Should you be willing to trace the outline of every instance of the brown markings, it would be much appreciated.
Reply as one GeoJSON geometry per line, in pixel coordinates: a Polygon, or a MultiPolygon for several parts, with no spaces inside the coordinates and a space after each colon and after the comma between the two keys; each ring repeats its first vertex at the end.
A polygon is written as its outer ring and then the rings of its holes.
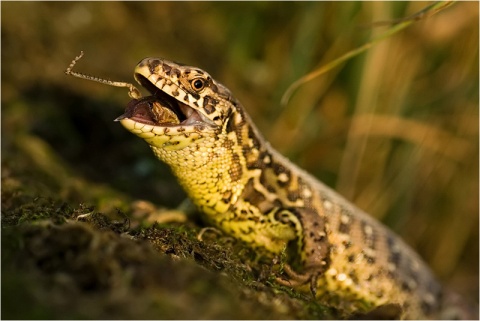
{"type": "Polygon", "coordinates": [[[289,170],[283,166],[283,165],[276,162],[272,162],[271,166],[274,172],[277,176],[283,173],[287,175],[288,175],[289,178],[291,174],[289,170]]]}
{"type": "Polygon", "coordinates": [[[206,80],[205,86],[207,87],[211,87],[209,88],[216,93],[217,90],[215,90],[219,87],[215,86],[213,79],[210,77],[208,77],[204,80],[206,80]]]}
{"type": "Polygon", "coordinates": [[[256,165],[258,162],[258,155],[251,152],[255,150],[259,151],[253,144],[249,137],[250,133],[250,127],[245,122],[244,117],[237,113],[234,113],[234,118],[231,125],[235,130],[238,142],[238,145],[242,146],[242,152],[245,157],[247,164],[247,169],[252,169],[257,168],[256,165]]]}
{"type": "Polygon", "coordinates": [[[196,101],[197,100],[200,98],[200,94],[195,91],[191,90],[188,90],[188,91],[196,101]]]}
{"type": "Polygon", "coordinates": [[[273,203],[273,207],[280,208],[278,207],[282,207],[283,204],[282,203],[279,199],[274,199],[273,203]]]}
{"type": "Polygon", "coordinates": [[[236,112],[235,119],[235,127],[236,135],[238,139],[238,144],[242,146],[242,152],[245,157],[247,169],[251,170],[254,169],[261,168],[261,161],[258,156],[259,156],[260,150],[261,145],[256,138],[252,139],[251,136],[253,135],[251,127],[245,123],[244,117],[237,113],[236,112]]]}
{"type": "Polygon", "coordinates": [[[275,220],[284,224],[286,224],[292,227],[295,227],[295,223],[293,222],[291,218],[293,215],[293,213],[288,209],[285,210],[277,209],[274,214],[274,216],[275,220]]]}
{"type": "Polygon", "coordinates": [[[237,131],[238,142],[242,147],[242,152],[245,157],[247,169],[251,170],[255,169],[262,168],[262,162],[259,156],[261,153],[261,146],[259,142],[256,138],[252,138],[253,133],[253,129],[245,123],[244,123],[242,118],[242,125],[237,127],[237,131]]]}
{"type": "Polygon", "coordinates": [[[349,278],[351,279],[354,284],[359,284],[359,279],[357,274],[356,271],[352,270],[350,270],[348,274],[349,278]]]}
{"type": "Polygon", "coordinates": [[[214,92],[218,94],[220,94],[219,90],[218,89],[218,88],[212,80],[208,85],[210,89],[214,92]]]}
{"type": "MultiPolygon", "coordinates": [[[[273,171],[275,178],[275,183],[279,188],[285,192],[285,196],[290,202],[294,202],[302,198],[301,192],[298,188],[298,182],[292,182],[292,178],[291,173],[287,168],[280,164],[272,160],[272,162],[268,165],[273,171]],[[288,185],[291,188],[287,188],[288,185]]],[[[260,158],[259,161],[264,167],[265,165],[260,158]]]]}
{"type": "Polygon", "coordinates": [[[304,182],[301,177],[297,177],[298,183],[298,191],[299,189],[301,195],[304,202],[304,206],[307,207],[312,207],[313,205],[313,195],[312,190],[309,185],[304,182]],[[307,191],[307,193],[304,192],[307,191]]]}
{"type": "MultiPolygon", "coordinates": [[[[261,174],[259,180],[260,180],[260,184],[266,188],[268,192],[273,194],[277,192],[277,189],[273,186],[270,183],[271,179],[270,178],[272,174],[271,175],[271,171],[269,168],[265,168],[265,169],[261,171],[261,174]]],[[[277,199],[278,203],[281,204],[281,201],[277,199]]]]}
{"type": "Polygon", "coordinates": [[[290,191],[287,193],[287,197],[289,201],[293,202],[297,201],[297,200],[302,198],[298,190],[293,190],[295,191],[290,191]]]}
{"type": "MultiPolygon", "coordinates": [[[[250,178],[245,187],[243,192],[242,197],[245,201],[253,205],[263,214],[270,212],[275,205],[268,201],[263,193],[259,192],[254,186],[255,182],[253,178],[250,178]]],[[[277,206],[278,208],[278,203],[277,206]]]]}
{"type": "Polygon", "coordinates": [[[420,275],[414,271],[413,270],[413,264],[414,264],[411,257],[405,257],[405,263],[403,269],[404,274],[403,278],[408,281],[406,283],[406,288],[410,291],[414,290],[418,287],[419,283],[418,276],[420,275]]]}
{"type": "Polygon", "coordinates": [[[177,77],[178,78],[180,78],[181,74],[181,71],[180,70],[176,68],[172,68],[170,74],[171,75],[173,75],[177,77]]]}
{"type": "Polygon", "coordinates": [[[362,220],[361,222],[361,226],[364,244],[369,248],[373,250],[376,248],[375,243],[376,245],[377,237],[377,233],[375,229],[369,224],[366,222],[362,220]]]}
{"type": "Polygon", "coordinates": [[[236,125],[234,119],[235,116],[233,115],[224,120],[227,122],[225,129],[226,127],[226,132],[227,134],[231,132],[236,130],[236,125]]]}
{"type": "Polygon", "coordinates": [[[397,271],[400,266],[401,260],[401,254],[397,248],[396,250],[396,242],[394,238],[390,235],[388,235],[387,238],[387,243],[389,256],[388,257],[388,261],[395,266],[394,276],[398,275],[398,271],[397,271]]]}
{"type": "Polygon", "coordinates": [[[252,143],[254,149],[260,150],[262,146],[262,145],[258,138],[255,134],[254,131],[251,126],[249,126],[247,127],[248,133],[248,137],[252,143]]]}
{"type": "Polygon", "coordinates": [[[271,154],[265,151],[262,151],[259,155],[259,160],[261,160],[262,165],[259,165],[263,168],[270,166],[272,158],[271,154]]]}
{"type": "Polygon", "coordinates": [[[165,63],[163,63],[162,68],[164,72],[166,75],[170,75],[170,73],[172,69],[173,68],[169,65],[165,63]]]}
{"type": "MultiPolygon", "coordinates": [[[[392,236],[388,234],[387,238],[388,256],[388,262],[394,265],[396,269],[388,271],[388,276],[393,278],[397,281],[399,285],[402,290],[408,293],[414,293],[419,286],[419,280],[420,274],[418,270],[420,266],[414,271],[414,258],[412,258],[407,255],[403,255],[401,249],[392,236]]],[[[428,277],[427,275],[424,276],[428,277]]]]}
{"type": "Polygon", "coordinates": [[[428,293],[432,295],[431,301],[430,299],[428,303],[426,299],[422,300],[421,304],[420,306],[424,314],[428,315],[439,308],[441,300],[442,292],[440,287],[438,283],[432,279],[428,279],[427,284],[423,284],[427,290],[427,294],[428,293]]]}
{"type": "Polygon", "coordinates": [[[231,156],[230,166],[229,167],[228,172],[233,183],[239,180],[240,180],[243,174],[243,169],[240,160],[240,156],[235,153],[231,152],[233,149],[234,144],[236,143],[229,139],[225,139],[223,143],[223,147],[228,150],[231,156]]]}
{"type": "Polygon", "coordinates": [[[308,269],[314,268],[316,276],[320,275],[327,270],[330,264],[330,251],[331,247],[326,237],[327,233],[325,219],[318,214],[315,210],[306,208],[293,208],[288,210],[296,215],[302,225],[302,233],[300,237],[302,242],[301,247],[303,247],[304,252],[309,254],[306,258],[305,267],[308,269]]]}
{"type": "Polygon", "coordinates": [[[362,251],[363,257],[369,265],[370,264],[374,264],[376,262],[375,257],[372,256],[368,254],[364,251],[362,251]]]}
{"type": "Polygon", "coordinates": [[[214,112],[215,111],[215,107],[211,105],[206,105],[203,107],[205,111],[208,115],[214,112]]]}
{"type": "Polygon", "coordinates": [[[204,99],[203,107],[205,111],[208,115],[212,113],[217,109],[215,107],[218,103],[218,101],[209,96],[205,96],[204,99]]]}
{"type": "MultiPolygon", "coordinates": [[[[157,59],[152,59],[148,61],[148,67],[151,74],[155,74],[156,72],[156,67],[160,65],[161,63],[161,61],[157,59]]],[[[165,65],[166,64],[162,65],[165,66],[165,65]]]]}
{"type": "Polygon", "coordinates": [[[265,187],[267,190],[271,192],[276,190],[269,184],[267,177],[268,170],[264,170],[263,172],[262,170],[259,180],[261,185],[265,187]]]}
{"type": "Polygon", "coordinates": [[[341,210],[340,219],[340,223],[338,229],[339,232],[343,234],[349,234],[351,228],[352,220],[351,214],[345,209],[342,206],[341,210]]]}
{"type": "Polygon", "coordinates": [[[242,152],[245,157],[247,169],[252,170],[254,169],[263,168],[261,160],[258,156],[260,152],[256,149],[248,145],[242,145],[242,152]]]}
{"type": "Polygon", "coordinates": [[[347,249],[351,247],[352,247],[352,242],[350,241],[343,241],[342,243],[345,248],[346,249],[347,249]]]}
{"type": "Polygon", "coordinates": [[[409,293],[413,292],[414,288],[412,287],[411,287],[410,283],[405,280],[402,280],[401,282],[401,286],[402,290],[409,293]]]}
{"type": "Polygon", "coordinates": [[[233,141],[229,139],[225,139],[225,141],[223,143],[223,147],[227,149],[228,150],[232,150],[233,146],[234,146],[234,142],[233,141]]]}
{"type": "Polygon", "coordinates": [[[228,172],[233,183],[241,179],[243,174],[243,170],[240,162],[240,158],[237,154],[233,154],[231,155],[232,159],[232,162],[228,172]]]}
{"type": "Polygon", "coordinates": [[[291,173],[279,173],[281,174],[277,175],[277,184],[281,187],[285,187],[289,185],[291,179],[290,174],[291,173]]]}

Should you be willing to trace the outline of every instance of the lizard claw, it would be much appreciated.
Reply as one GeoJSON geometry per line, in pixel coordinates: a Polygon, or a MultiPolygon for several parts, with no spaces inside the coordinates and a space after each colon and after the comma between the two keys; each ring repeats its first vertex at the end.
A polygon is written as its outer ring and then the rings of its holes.
{"type": "Polygon", "coordinates": [[[286,279],[278,277],[276,279],[277,283],[282,285],[294,287],[298,287],[309,283],[310,291],[315,299],[317,292],[316,286],[317,288],[317,281],[319,274],[317,273],[299,273],[292,269],[290,265],[285,264],[283,269],[285,273],[290,278],[286,279]]]}

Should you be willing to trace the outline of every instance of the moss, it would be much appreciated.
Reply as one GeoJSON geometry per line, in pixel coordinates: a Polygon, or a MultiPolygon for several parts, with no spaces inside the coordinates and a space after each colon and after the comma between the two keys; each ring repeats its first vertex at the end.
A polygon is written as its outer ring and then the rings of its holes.
{"type": "MultiPolygon", "coordinates": [[[[155,224],[146,226],[117,209],[105,214],[99,212],[96,206],[76,203],[70,199],[82,195],[93,203],[100,198],[91,196],[96,184],[83,180],[74,193],[64,191],[71,188],[57,177],[42,185],[29,181],[48,174],[50,170],[40,166],[12,143],[10,155],[22,156],[23,162],[12,162],[6,157],[2,171],[2,268],[4,279],[1,290],[9,295],[2,296],[2,313],[5,318],[46,319],[102,319],[106,318],[133,319],[194,319],[203,318],[226,319],[282,319],[327,317],[323,309],[311,304],[311,298],[303,297],[272,282],[272,261],[259,255],[241,243],[219,233],[203,232],[201,242],[198,238],[201,227],[194,220],[181,224],[155,224]]],[[[108,198],[119,199],[123,194],[110,189],[101,198],[108,203],[108,198]]],[[[50,156],[49,163],[65,172],[70,172],[65,164],[50,156]]],[[[40,142],[37,152],[46,155],[50,149],[40,142]]],[[[70,180],[81,180],[74,176],[69,176],[70,180]]]]}
{"type": "MultiPolygon", "coordinates": [[[[218,256],[211,256],[216,245],[203,245],[199,241],[193,242],[188,234],[175,228],[153,227],[133,234],[114,232],[117,226],[113,223],[113,230],[99,229],[93,224],[67,220],[61,225],[45,220],[33,224],[25,223],[15,227],[4,227],[2,235],[2,270],[9,281],[2,283],[3,293],[9,293],[2,306],[7,308],[2,311],[5,318],[80,318],[95,319],[99,318],[148,319],[152,318],[181,319],[213,318],[226,319],[291,318],[295,316],[295,306],[287,309],[284,304],[272,303],[279,301],[272,291],[248,286],[229,275],[226,271],[234,269],[233,265],[241,263],[226,259],[231,254],[220,251],[218,256]],[[29,302],[31,309],[25,310],[25,302],[29,302]],[[204,266],[215,266],[214,272],[204,266]],[[225,270],[222,265],[231,266],[225,270]],[[258,301],[259,297],[265,297],[262,301],[258,301]]],[[[285,296],[280,301],[292,300],[285,296]]]]}

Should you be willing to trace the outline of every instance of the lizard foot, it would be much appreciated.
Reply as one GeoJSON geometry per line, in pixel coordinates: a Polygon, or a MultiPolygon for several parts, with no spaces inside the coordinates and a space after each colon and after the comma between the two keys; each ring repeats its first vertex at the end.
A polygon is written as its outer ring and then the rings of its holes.
{"type": "Polygon", "coordinates": [[[284,272],[288,275],[288,279],[284,279],[279,277],[276,278],[277,283],[282,285],[289,286],[294,288],[302,286],[309,283],[311,293],[315,299],[317,291],[316,292],[317,281],[319,274],[317,273],[298,273],[286,263],[283,268],[284,272]]]}
{"type": "Polygon", "coordinates": [[[171,222],[183,223],[187,221],[187,215],[181,208],[173,209],[158,208],[152,203],[144,200],[140,200],[132,203],[133,214],[132,212],[133,218],[137,219],[146,223],[146,224],[161,223],[173,223],[171,222]]]}

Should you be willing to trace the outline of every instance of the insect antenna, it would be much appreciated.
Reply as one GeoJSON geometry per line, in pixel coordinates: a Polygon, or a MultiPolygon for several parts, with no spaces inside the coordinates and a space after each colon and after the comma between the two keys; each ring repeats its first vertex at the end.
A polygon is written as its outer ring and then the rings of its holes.
{"type": "Polygon", "coordinates": [[[125,87],[129,89],[129,96],[134,99],[138,99],[142,96],[139,90],[133,85],[131,83],[114,81],[97,77],[75,72],[72,70],[76,63],[85,55],[82,50],[79,55],[74,58],[68,68],[66,69],[65,74],[73,76],[79,78],[93,81],[112,86],[121,87],[125,87]]]}

